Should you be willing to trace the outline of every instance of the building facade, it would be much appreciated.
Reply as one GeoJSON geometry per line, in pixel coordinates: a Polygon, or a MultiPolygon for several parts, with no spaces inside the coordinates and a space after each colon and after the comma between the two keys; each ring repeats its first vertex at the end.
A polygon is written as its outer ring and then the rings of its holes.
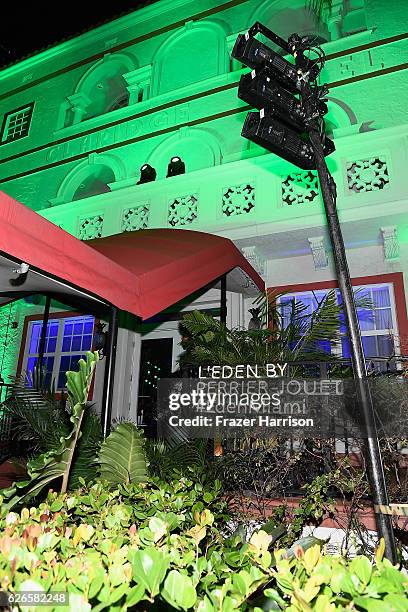
{"type": "MultiPolygon", "coordinates": [[[[258,19],[284,38],[293,32],[314,35],[328,57],[321,78],[330,88],[326,125],[337,149],[328,162],[337,186],[338,206],[353,283],[373,302],[369,313],[359,313],[367,357],[408,353],[407,297],[408,293],[408,125],[406,111],[408,96],[406,9],[404,0],[333,0],[332,12],[318,20],[302,0],[231,0],[223,3],[212,0],[161,0],[4,69],[0,74],[0,114],[3,120],[0,141],[0,189],[82,240],[140,229],[166,227],[205,231],[231,238],[271,287],[279,287],[311,307],[328,289],[336,286],[334,266],[315,171],[302,171],[241,137],[241,129],[248,107],[237,98],[237,85],[246,68],[229,56],[237,36],[258,19]],[[186,173],[166,178],[168,162],[177,155],[185,162],[186,173]],[[156,181],[138,184],[141,166],[148,163],[158,171],[156,181]]],[[[148,393],[150,365],[159,373],[175,369],[180,348],[177,317],[169,316],[148,323],[142,328],[121,325],[116,370],[115,415],[136,418],[138,397],[148,393]],[[141,350],[143,375],[139,385],[141,350]]],[[[36,355],[41,305],[21,301],[0,311],[0,361],[3,375],[29,369],[36,355]]],[[[61,381],[64,373],[91,343],[92,321],[82,313],[76,314],[54,304],[47,342],[47,367],[52,377],[61,381]]],[[[228,294],[228,325],[245,327],[251,305],[236,295],[228,294]]],[[[217,309],[219,296],[213,289],[184,308],[217,309]]],[[[349,349],[344,337],[341,350],[346,357],[349,349]]]]}

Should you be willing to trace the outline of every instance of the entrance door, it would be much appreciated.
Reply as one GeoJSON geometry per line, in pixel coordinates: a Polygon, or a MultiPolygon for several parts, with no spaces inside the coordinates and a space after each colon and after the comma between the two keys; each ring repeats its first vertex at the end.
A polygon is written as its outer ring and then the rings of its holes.
{"type": "Polygon", "coordinates": [[[158,338],[156,339],[148,339],[142,340],[141,345],[138,406],[138,420],[144,428],[147,437],[156,436],[156,420],[155,420],[157,400],[157,383],[159,378],[167,378],[171,376],[172,366],[173,338],[158,338]]]}

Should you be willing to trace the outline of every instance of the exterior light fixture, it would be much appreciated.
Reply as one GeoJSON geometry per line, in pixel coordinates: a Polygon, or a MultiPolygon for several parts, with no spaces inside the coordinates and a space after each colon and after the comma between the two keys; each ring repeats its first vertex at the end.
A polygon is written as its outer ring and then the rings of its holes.
{"type": "Polygon", "coordinates": [[[157,175],[156,171],[152,166],[148,164],[145,164],[141,167],[140,172],[140,178],[137,184],[141,184],[151,182],[155,180],[157,175]]]}
{"type": "Polygon", "coordinates": [[[277,80],[273,78],[267,69],[263,69],[257,74],[255,70],[242,76],[239,84],[238,97],[252,106],[260,109],[265,108],[272,111],[275,116],[286,123],[290,124],[296,129],[303,132],[305,125],[305,113],[302,105],[299,99],[295,97],[292,93],[281,87],[277,80]]]}
{"type": "MultiPolygon", "coordinates": [[[[299,167],[303,169],[316,169],[313,149],[310,143],[305,140],[295,131],[271,116],[266,114],[262,109],[260,113],[254,112],[248,113],[242,131],[242,136],[250,140],[276,154],[299,167]]],[[[324,148],[324,154],[327,155],[334,151],[334,144],[330,139],[326,138],[324,148]]]]}
{"type": "MultiPolygon", "coordinates": [[[[309,137],[311,121],[323,121],[323,117],[328,111],[324,96],[327,92],[327,87],[314,85],[322,65],[322,55],[313,60],[307,60],[307,66],[303,69],[285,59],[271,48],[256,39],[255,36],[259,31],[289,54],[289,43],[257,22],[246,35],[239,35],[232,52],[233,57],[252,69],[250,73],[243,75],[240,80],[238,95],[240,99],[259,109],[260,113],[248,112],[241,135],[303,169],[316,169],[315,152],[309,137]],[[311,98],[308,110],[301,95],[305,81],[313,83],[315,95],[311,98]]],[[[335,149],[334,142],[324,136],[323,143],[323,156],[331,154],[335,149]]]]}
{"type": "Polygon", "coordinates": [[[166,177],[176,176],[177,175],[184,174],[185,172],[185,165],[181,158],[177,156],[173,157],[172,157],[168,165],[168,168],[166,177]]]}
{"type": "Polygon", "coordinates": [[[93,337],[93,350],[103,353],[107,343],[107,333],[105,330],[105,325],[99,321],[95,326],[93,337]]]}
{"type": "Polygon", "coordinates": [[[13,273],[14,273],[18,274],[17,278],[10,278],[9,281],[10,285],[14,287],[21,286],[26,282],[28,273],[29,271],[29,264],[22,262],[18,268],[17,269],[13,269],[13,273]]]}
{"type": "MultiPolygon", "coordinates": [[[[273,77],[284,87],[288,90],[294,93],[299,93],[301,89],[301,80],[297,67],[285,59],[268,46],[257,40],[254,35],[246,34],[248,35],[239,35],[232,51],[232,56],[239,61],[252,69],[257,71],[265,67],[267,67],[273,77]]],[[[319,69],[317,65],[313,65],[309,66],[309,79],[315,79],[319,73],[319,69]]],[[[286,51],[289,51],[288,43],[276,35],[272,42],[279,45],[284,45],[286,51]]]]}

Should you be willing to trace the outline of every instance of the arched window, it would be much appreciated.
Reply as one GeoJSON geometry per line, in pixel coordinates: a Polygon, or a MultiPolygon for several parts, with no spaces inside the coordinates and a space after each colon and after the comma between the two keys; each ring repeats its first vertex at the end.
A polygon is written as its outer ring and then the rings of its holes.
{"type": "Polygon", "coordinates": [[[74,201],[90,197],[111,191],[109,185],[111,183],[115,181],[115,177],[111,168],[103,165],[95,165],[90,167],[90,174],[84,178],[83,178],[73,194],[72,201],[74,201]]]}
{"type": "Polygon", "coordinates": [[[168,39],[159,50],[155,58],[154,67],[153,87],[155,95],[162,94],[212,77],[227,71],[228,61],[225,40],[225,33],[222,27],[217,24],[207,23],[200,24],[188,23],[181,32],[178,32],[168,39]]]}
{"type": "Polygon", "coordinates": [[[55,206],[109,192],[111,191],[110,184],[122,181],[126,176],[126,169],[125,165],[119,156],[109,153],[91,153],[88,157],[71,168],[64,178],[59,187],[56,197],[49,200],[50,206],[55,206]]]}
{"type": "Polygon", "coordinates": [[[124,54],[108,54],[91,67],[83,76],[78,83],[74,94],[68,96],[68,106],[65,111],[64,126],[75,124],[88,119],[102,115],[106,113],[128,105],[129,101],[128,83],[123,76],[135,69],[134,62],[124,54]]]}
{"type": "Polygon", "coordinates": [[[152,152],[146,161],[151,165],[158,170],[158,179],[164,178],[170,159],[175,156],[179,156],[185,164],[185,169],[187,173],[206,168],[212,167],[221,163],[221,151],[219,142],[212,134],[202,128],[182,128],[172,135],[164,139],[152,152]]]}
{"type": "Polygon", "coordinates": [[[91,101],[82,120],[98,116],[115,109],[128,105],[129,94],[126,87],[126,83],[122,75],[113,72],[108,76],[105,74],[92,88],[89,95],[91,101]]]}
{"type": "Polygon", "coordinates": [[[107,113],[108,112],[122,108],[127,106],[129,102],[129,94],[127,91],[127,93],[121,96],[119,96],[119,98],[113,102],[111,106],[107,109],[107,113]]]}

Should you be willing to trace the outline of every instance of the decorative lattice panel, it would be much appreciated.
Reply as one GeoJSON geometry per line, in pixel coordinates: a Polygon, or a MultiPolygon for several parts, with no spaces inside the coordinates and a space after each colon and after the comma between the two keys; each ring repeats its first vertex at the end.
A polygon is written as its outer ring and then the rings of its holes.
{"type": "Polygon", "coordinates": [[[385,158],[379,156],[366,159],[354,161],[347,164],[347,181],[349,190],[359,193],[381,190],[389,186],[389,175],[387,163],[385,158]]]}
{"type": "Polygon", "coordinates": [[[314,203],[318,197],[318,185],[317,176],[311,171],[301,171],[303,172],[293,173],[282,178],[282,200],[283,204],[290,205],[294,204],[297,205],[301,204],[314,203]]]}
{"type": "Polygon", "coordinates": [[[104,215],[95,215],[97,216],[82,218],[80,220],[79,233],[78,237],[82,240],[88,240],[101,237],[102,235],[103,223],[104,215]]]}
{"type": "Polygon", "coordinates": [[[193,222],[198,216],[198,196],[195,194],[177,197],[169,201],[168,212],[168,224],[174,227],[187,225],[193,222]]]}
{"type": "Polygon", "coordinates": [[[223,190],[222,199],[222,211],[224,216],[234,216],[248,213],[255,207],[255,187],[248,183],[243,183],[243,184],[226,188],[223,190]]]}
{"type": "Polygon", "coordinates": [[[122,232],[139,230],[147,228],[148,225],[149,207],[147,203],[144,203],[139,205],[124,209],[122,213],[122,217],[121,230],[122,232]]]}

